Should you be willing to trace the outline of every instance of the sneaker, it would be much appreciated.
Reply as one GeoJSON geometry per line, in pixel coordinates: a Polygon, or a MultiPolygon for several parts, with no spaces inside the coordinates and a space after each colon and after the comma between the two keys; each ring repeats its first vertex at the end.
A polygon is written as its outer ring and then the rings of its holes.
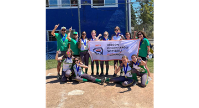
{"type": "Polygon", "coordinates": [[[58,72],[57,76],[57,80],[61,79],[61,76],[58,72]]]}
{"type": "Polygon", "coordinates": [[[94,74],[92,71],[91,75],[93,76],[94,74]]]}
{"type": "Polygon", "coordinates": [[[101,73],[99,77],[102,77],[104,74],[105,73],[101,73]]]}
{"type": "Polygon", "coordinates": [[[153,79],[150,77],[148,77],[148,81],[151,81],[153,79]]]}
{"type": "Polygon", "coordinates": [[[118,76],[114,73],[113,77],[114,77],[118,76]]]}

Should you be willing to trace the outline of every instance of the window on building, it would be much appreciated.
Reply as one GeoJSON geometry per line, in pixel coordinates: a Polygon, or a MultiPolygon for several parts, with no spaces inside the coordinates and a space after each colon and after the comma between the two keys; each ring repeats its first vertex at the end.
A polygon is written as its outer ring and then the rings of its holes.
{"type": "MultiPolygon", "coordinates": [[[[49,7],[46,9],[55,8],[69,8],[76,7],[77,9],[78,5],[78,0],[50,0],[46,0],[46,7],[49,7]]],[[[82,0],[79,0],[80,1],[82,0]]]]}
{"type": "Polygon", "coordinates": [[[104,6],[104,0],[93,0],[93,6],[104,6]]]}
{"type": "Polygon", "coordinates": [[[117,5],[118,1],[119,0],[92,0],[93,5],[91,6],[96,7],[118,7],[118,3],[117,5]]]}

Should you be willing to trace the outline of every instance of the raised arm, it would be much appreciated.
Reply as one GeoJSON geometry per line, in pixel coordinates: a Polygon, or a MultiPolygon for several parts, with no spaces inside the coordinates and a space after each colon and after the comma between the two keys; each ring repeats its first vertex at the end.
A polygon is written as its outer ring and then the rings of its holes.
{"type": "Polygon", "coordinates": [[[77,65],[77,66],[85,68],[88,68],[88,66],[87,66],[82,63],[78,64],[77,65]]]}
{"type": "Polygon", "coordinates": [[[69,28],[69,31],[67,37],[68,41],[71,41],[70,32],[71,34],[72,28],[73,27],[69,28]]]}
{"type": "Polygon", "coordinates": [[[59,57],[58,58],[58,54],[60,51],[60,50],[56,52],[56,56],[55,59],[58,60],[62,60],[63,56],[59,57]]]}
{"type": "Polygon", "coordinates": [[[99,39],[102,35],[103,34],[99,34],[96,38],[96,41],[99,41],[99,39]]]}
{"type": "Polygon", "coordinates": [[[59,25],[60,24],[56,25],[55,26],[53,30],[52,29],[51,35],[55,36],[55,31],[59,25]]]}
{"type": "Polygon", "coordinates": [[[81,43],[82,39],[81,38],[79,39],[78,48],[81,49],[81,43]]]}
{"type": "Polygon", "coordinates": [[[139,62],[141,59],[141,65],[145,66],[146,64],[145,60],[144,62],[140,57],[137,58],[139,62]]]}
{"type": "Polygon", "coordinates": [[[120,66],[118,67],[116,62],[115,67],[115,72],[113,73],[117,74],[121,69],[120,66]]]}
{"type": "Polygon", "coordinates": [[[133,39],[136,39],[136,32],[138,31],[134,31],[133,39]]]}

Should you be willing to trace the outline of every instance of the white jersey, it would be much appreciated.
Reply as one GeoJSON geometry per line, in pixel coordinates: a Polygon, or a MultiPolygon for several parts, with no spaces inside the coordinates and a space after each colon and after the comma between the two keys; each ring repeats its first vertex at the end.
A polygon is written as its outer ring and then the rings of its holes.
{"type": "Polygon", "coordinates": [[[96,39],[91,38],[90,41],[95,41],[96,39]]]}
{"type": "MultiPolygon", "coordinates": [[[[145,66],[139,66],[137,62],[135,63],[137,64],[133,63],[133,68],[134,68],[139,72],[145,72],[145,68],[144,70],[145,66]]],[[[140,63],[139,62],[139,64],[140,64],[140,63]]]]}
{"type": "Polygon", "coordinates": [[[146,72],[146,67],[138,64],[142,63],[137,61],[136,63],[133,63],[133,68],[134,68],[139,72],[146,72]]]}
{"type": "Polygon", "coordinates": [[[73,67],[74,72],[75,70],[75,75],[77,76],[81,76],[82,73],[83,75],[83,71],[81,67],[80,66],[78,72],[77,69],[75,69],[79,67],[75,64],[73,67]],[[77,66],[78,67],[76,67],[76,66],[77,66]]]}
{"type": "Polygon", "coordinates": [[[85,39],[83,40],[82,38],[81,45],[81,50],[80,48],[81,51],[88,50],[88,46],[87,41],[89,40],[85,39]],[[84,41],[86,44],[87,45],[84,45],[84,41]]]}
{"type": "Polygon", "coordinates": [[[116,40],[120,40],[121,38],[121,36],[113,36],[113,39],[116,40]]]}
{"type": "Polygon", "coordinates": [[[126,75],[125,72],[126,66],[125,69],[122,65],[122,69],[124,73],[124,76],[128,77],[132,77],[131,70],[131,66],[128,65],[126,75]]]}
{"type": "Polygon", "coordinates": [[[65,58],[65,60],[63,62],[63,71],[66,71],[71,68],[73,62],[72,58],[68,59],[69,58],[65,58]]]}

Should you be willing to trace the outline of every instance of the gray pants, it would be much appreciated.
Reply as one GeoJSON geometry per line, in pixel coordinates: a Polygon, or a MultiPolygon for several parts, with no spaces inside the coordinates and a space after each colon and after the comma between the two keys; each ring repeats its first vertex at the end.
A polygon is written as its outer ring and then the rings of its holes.
{"type": "Polygon", "coordinates": [[[78,82],[83,82],[83,78],[90,80],[93,82],[95,82],[96,78],[87,74],[83,73],[85,74],[83,74],[80,76],[76,76],[75,80],[80,81],[78,82]]]}
{"type": "Polygon", "coordinates": [[[72,74],[71,70],[69,69],[65,71],[62,71],[61,81],[62,80],[63,81],[67,81],[67,77],[68,79],[72,74]]]}
{"type": "Polygon", "coordinates": [[[141,78],[141,85],[146,86],[148,83],[148,74],[146,73],[139,72],[135,69],[133,67],[131,71],[133,72],[131,73],[136,73],[138,77],[139,75],[141,78]]]}
{"type": "Polygon", "coordinates": [[[86,65],[87,66],[88,66],[89,60],[89,55],[88,51],[83,51],[85,52],[80,52],[80,56],[82,63],[86,65]]]}
{"type": "Polygon", "coordinates": [[[133,79],[125,78],[125,76],[118,76],[120,77],[112,78],[111,77],[110,82],[119,82],[123,85],[121,86],[126,86],[124,87],[134,85],[136,84],[136,81],[133,79]]]}

